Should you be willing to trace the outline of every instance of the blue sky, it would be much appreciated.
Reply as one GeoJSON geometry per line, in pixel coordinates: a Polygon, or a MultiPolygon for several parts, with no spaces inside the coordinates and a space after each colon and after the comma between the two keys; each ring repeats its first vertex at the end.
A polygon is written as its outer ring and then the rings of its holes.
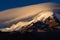
{"type": "Polygon", "coordinates": [[[1,11],[12,8],[20,7],[24,6],[29,5],[40,3],[51,2],[53,2],[60,3],[60,0],[0,0],[0,11],[1,11]]]}

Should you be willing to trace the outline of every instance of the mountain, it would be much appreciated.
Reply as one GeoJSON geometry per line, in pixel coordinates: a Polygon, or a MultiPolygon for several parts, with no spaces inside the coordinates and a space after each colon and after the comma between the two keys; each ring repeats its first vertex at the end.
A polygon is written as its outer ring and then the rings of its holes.
{"type": "MultiPolygon", "coordinates": [[[[1,27],[4,26],[5,27],[0,29],[3,32],[21,31],[22,29],[26,29],[27,26],[29,28],[29,26],[33,26],[35,23],[39,21],[43,23],[45,22],[46,19],[48,19],[50,17],[50,18],[53,18],[53,16],[55,13],[54,12],[57,12],[56,14],[58,14],[59,11],[60,11],[60,7],[59,4],[56,4],[56,3],[42,3],[42,4],[30,5],[30,6],[21,7],[21,8],[13,8],[13,9],[9,9],[9,10],[2,11],[0,12],[0,25],[1,27]],[[6,28],[5,28],[6,27],[6,28]]],[[[49,27],[51,27],[51,25],[49,23],[51,22],[47,22],[47,24],[49,24],[49,27]]],[[[56,24],[53,24],[54,22],[52,23],[53,25],[52,26],[56,24]]],[[[40,23],[39,25],[41,25],[40,23]]],[[[46,23],[45,24],[46,24],[46,23]]]]}

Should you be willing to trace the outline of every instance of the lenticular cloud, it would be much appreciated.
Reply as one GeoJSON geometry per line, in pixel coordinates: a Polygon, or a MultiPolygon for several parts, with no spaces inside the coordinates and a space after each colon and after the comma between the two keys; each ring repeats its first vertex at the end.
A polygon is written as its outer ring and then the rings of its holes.
{"type": "Polygon", "coordinates": [[[22,27],[26,27],[28,25],[32,23],[34,23],[38,21],[41,21],[41,19],[43,23],[48,17],[52,17],[54,13],[55,12],[60,10],[60,8],[59,4],[53,3],[40,3],[42,4],[37,4],[23,7],[10,9],[6,10],[0,12],[0,26],[2,27],[3,26],[8,28],[1,28],[0,30],[4,32],[12,31],[16,30],[20,30],[22,27]],[[54,12],[53,13],[53,11],[54,11],[54,12]]]}

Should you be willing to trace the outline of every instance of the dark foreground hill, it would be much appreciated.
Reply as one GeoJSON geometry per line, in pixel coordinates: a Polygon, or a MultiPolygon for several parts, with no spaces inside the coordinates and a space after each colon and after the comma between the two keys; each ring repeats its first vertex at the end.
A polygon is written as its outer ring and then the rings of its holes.
{"type": "Polygon", "coordinates": [[[9,33],[4,33],[0,32],[0,40],[48,40],[51,39],[49,40],[54,39],[58,40],[56,39],[60,38],[60,31],[54,31],[56,32],[52,31],[54,32],[30,32],[29,34],[29,32],[22,34],[19,32],[13,32],[11,33],[7,32],[9,33]]]}

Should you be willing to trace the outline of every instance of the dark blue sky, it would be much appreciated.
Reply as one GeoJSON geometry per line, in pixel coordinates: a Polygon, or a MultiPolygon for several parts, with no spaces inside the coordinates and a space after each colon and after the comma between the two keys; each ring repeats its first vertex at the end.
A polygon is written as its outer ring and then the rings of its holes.
{"type": "Polygon", "coordinates": [[[36,4],[39,3],[52,2],[60,3],[60,0],[0,0],[0,11],[12,8],[25,6],[28,5],[36,4]]]}

